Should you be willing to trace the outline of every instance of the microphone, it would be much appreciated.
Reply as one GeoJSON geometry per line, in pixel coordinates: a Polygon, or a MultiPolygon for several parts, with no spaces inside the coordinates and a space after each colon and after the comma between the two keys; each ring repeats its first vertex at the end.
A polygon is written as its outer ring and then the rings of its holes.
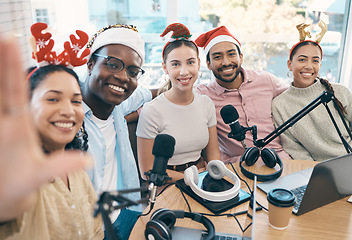
{"type": "Polygon", "coordinates": [[[152,153],[155,157],[153,167],[152,169],[144,174],[150,177],[148,181],[149,185],[148,188],[150,192],[150,196],[149,201],[151,204],[151,209],[153,208],[155,201],[157,193],[157,188],[165,184],[167,180],[170,180],[166,172],[168,159],[173,156],[175,144],[175,139],[171,135],[165,134],[159,134],[155,137],[152,153]]]}
{"type": "Polygon", "coordinates": [[[234,106],[230,105],[226,105],[220,110],[220,114],[224,122],[225,123],[230,125],[231,131],[228,135],[228,137],[232,138],[238,141],[241,141],[242,146],[246,149],[247,147],[245,141],[244,142],[245,137],[245,133],[244,129],[240,124],[238,120],[239,116],[239,115],[237,111],[234,106]]]}

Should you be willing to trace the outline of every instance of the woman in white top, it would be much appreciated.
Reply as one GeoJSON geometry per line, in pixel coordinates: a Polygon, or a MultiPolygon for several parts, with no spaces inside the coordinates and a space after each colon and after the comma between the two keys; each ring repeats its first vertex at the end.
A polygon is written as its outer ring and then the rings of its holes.
{"type": "Polygon", "coordinates": [[[204,168],[205,164],[201,154],[203,149],[205,149],[205,156],[207,161],[216,159],[220,159],[216,128],[216,121],[215,108],[211,99],[204,95],[198,95],[193,92],[193,86],[198,77],[198,72],[200,68],[200,62],[198,49],[194,42],[189,40],[190,34],[188,29],[183,25],[179,23],[175,23],[168,26],[161,36],[163,36],[170,31],[173,31],[173,38],[177,40],[168,42],[165,46],[162,54],[163,60],[163,69],[170,79],[168,84],[169,88],[164,92],[149,103],[145,104],[140,114],[137,130],[138,159],[140,170],[142,176],[153,167],[154,159],[152,152],[155,137],[159,134],[168,134],[174,137],[176,141],[174,154],[168,161],[167,174],[172,178],[172,182],[183,178],[183,171],[191,165],[195,165],[199,168],[204,168]]]}

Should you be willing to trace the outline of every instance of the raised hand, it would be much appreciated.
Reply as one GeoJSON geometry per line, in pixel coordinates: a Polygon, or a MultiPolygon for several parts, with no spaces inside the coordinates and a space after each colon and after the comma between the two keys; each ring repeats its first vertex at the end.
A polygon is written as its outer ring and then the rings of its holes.
{"type": "Polygon", "coordinates": [[[47,183],[52,177],[63,176],[69,172],[86,167],[91,164],[90,158],[83,154],[76,152],[68,152],[49,156],[44,155],[33,123],[29,109],[29,100],[19,48],[19,45],[12,39],[5,39],[0,35],[0,222],[2,222],[16,217],[22,213],[33,204],[35,191],[43,184],[47,183]]]}

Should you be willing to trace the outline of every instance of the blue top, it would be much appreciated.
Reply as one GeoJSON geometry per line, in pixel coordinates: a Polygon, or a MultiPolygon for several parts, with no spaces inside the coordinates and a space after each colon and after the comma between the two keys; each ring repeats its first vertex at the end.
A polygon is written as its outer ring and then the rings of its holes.
{"type": "MultiPolygon", "coordinates": [[[[116,134],[116,146],[115,150],[117,158],[119,171],[118,174],[118,179],[117,190],[139,188],[140,186],[137,166],[130,143],[127,123],[124,117],[125,116],[141,107],[144,103],[150,101],[152,98],[151,92],[145,88],[138,87],[130,97],[115,107],[111,114],[113,115],[116,134]],[[120,182],[122,179],[123,183],[120,182]]],[[[92,121],[92,111],[83,101],[83,106],[85,113],[85,129],[88,134],[88,146],[89,144],[88,152],[92,154],[95,162],[94,164],[94,168],[87,171],[96,192],[99,194],[102,187],[104,176],[104,170],[106,162],[106,147],[105,140],[102,133],[96,124],[92,121]]],[[[123,195],[132,200],[140,200],[140,192],[135,193],[131,193],[123,195]]]]}

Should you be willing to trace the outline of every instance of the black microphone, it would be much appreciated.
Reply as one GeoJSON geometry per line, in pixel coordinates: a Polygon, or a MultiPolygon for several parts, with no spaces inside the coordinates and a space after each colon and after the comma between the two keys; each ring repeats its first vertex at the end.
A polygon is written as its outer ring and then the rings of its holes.
{"type": "Polygon", "coordinates": [[[246,148],[246,145],[244,140],[245,138],[245,133],[244,129],[240,124],[238,120],[239,116],[238,112],[237,111],[234,106],[230,105],[225,105],[220,111],[221,116],[224,122],[225,123],[230,125],[231,131],[228,135],[228,137],[232,138],[238,141],[241,141],[243,147],[246,148]]]}
{"type": "Polygon", "coordinates": [[[170,180],[166,172],[168,160],[173,156],[175,144],[175,139],[171,135],[165,134],[159,134],[155,137],[152,153],[155,157],[153,167],[149,172],[145,173],[149,178],[148,182],[149,186],[150,196],[149,201],[151,204],[151,209],[155,202],[156,197],[157,193],[157,188],[165,184],[167,180],[170,180]]]}

